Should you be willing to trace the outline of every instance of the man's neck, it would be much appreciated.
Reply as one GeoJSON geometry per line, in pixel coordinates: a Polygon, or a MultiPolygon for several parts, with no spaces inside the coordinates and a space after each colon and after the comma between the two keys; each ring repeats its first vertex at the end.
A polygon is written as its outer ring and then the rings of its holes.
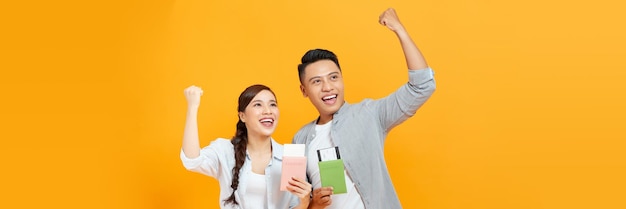
{"type": "Polygon", "coordinates": [[[320,115],[320,116],[317,121],[316,124],[319,125],[323,125],[331,121],[332,121],[333,117],[334,114],[330,114],[332,115],[325,116],[325,117],[320,115]]]}

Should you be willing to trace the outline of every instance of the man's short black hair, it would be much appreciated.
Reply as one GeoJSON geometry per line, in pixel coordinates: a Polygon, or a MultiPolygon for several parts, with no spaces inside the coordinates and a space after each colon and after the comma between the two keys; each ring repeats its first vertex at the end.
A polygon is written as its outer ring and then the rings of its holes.
{"type": "Polygon", "coordinates": [[[340,70],[341,72],[341,70],[337,56],[331,51],[324,49],[313,49],[306,52],[301,59],[301,64],[298,65],[298,71],[301,84],[302,84],[304,76],[304,71],[306,67],[310,64],[320,60],[330,60],[334,62],[340,70]]]}

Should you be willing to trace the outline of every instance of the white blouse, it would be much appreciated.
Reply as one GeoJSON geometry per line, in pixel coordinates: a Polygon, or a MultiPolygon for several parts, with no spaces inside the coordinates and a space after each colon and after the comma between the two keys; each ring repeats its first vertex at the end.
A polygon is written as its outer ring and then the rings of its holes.
{"type": "Polygon", "coordinates": [[[245,209],[267,209],[267,199],[265,198],[267,189],[267,187],[265,179],[265,175],[253,173],[252,171],[250,177],[248,180],[246,193],[245,197],[246,199],[245,204],[246,202],[245,209]]]}
{"type": "MultiPolygon", "coordinates": [[[[234,149],[230,139],[218,138],[210,143],[210,145],[202,148],[198,157],[193,159],[187,158],[181,148],[180,158],[183,164],[186,169],[213,177],[219,181],[220,189],[220,195],[219,204],[222,209],[241,208],[248,205],[249,199],[247,195],[251,186],[252,172],[251,160],[247,154],[243,165],[240,171],[239,185],[235,194],[235,198],[239,205],[235,206],[231,204],[224,205],[224,200],[230,196],[232,192],[230,186],[232,182],[232,169],[235,164],[234,153],[234,149]]],[[[272,158],[266,168],[264,177],[266,188],[265,200],[268,208],[284,209],[293,208],[299,204],[299,199],[294,195],[286,191],[280,191],[280,181],[282,166],[283,146],[277,143],[275,140],[271,139],[272,147],[272,158]]]]}

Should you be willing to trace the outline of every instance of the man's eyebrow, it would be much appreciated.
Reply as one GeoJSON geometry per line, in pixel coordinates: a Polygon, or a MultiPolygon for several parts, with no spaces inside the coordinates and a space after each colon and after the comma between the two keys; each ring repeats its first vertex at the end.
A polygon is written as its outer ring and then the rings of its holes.
{"type": "Polygon", "coordinates": [[[338,72],[334,71],[336,72],[331,72],[325,75],[317,76],[315,76],[311,78],[308,80],[309,82],[314,79],[317,78],[324,76],[334,75],[335,74],[339,74],[339,72],[338,72]]]}
{"type": "Polygon", "coordinates": [[[315,76],[313,77],[308,80],[309,82],[314,79],[321,77],[322,76],[315,76]]]}

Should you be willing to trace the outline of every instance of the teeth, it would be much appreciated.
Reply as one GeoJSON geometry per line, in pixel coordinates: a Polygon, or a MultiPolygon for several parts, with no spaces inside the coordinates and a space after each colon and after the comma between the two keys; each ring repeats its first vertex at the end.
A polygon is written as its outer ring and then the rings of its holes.
{"type": "Polygon", "coordinates": [[[332,95],[330,96],[324,97],[323,100],[327,100],[331,99],[336,98],[337,95],[332,95]]]}
{"type": "Polygon", "coordinates": [[[263,119],[259,122],[263,122],[261,123],[266,122],[273,122],[273,119],[263,119]]]}

